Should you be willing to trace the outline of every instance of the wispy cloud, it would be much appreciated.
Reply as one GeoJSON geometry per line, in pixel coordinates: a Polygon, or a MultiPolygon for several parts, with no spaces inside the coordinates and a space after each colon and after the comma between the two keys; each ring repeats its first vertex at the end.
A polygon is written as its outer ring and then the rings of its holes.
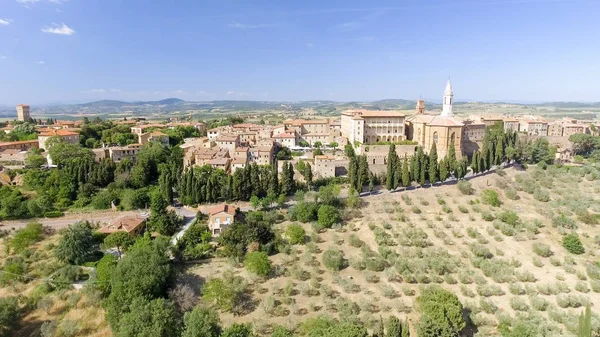
{"type": "Polygon", "coordinates": [[[238,29],[244,30],[262,28],[264,28],[273,27],[277,25],[271,24],[245,24],[237,22],[233,22],[229,24],[228,23],[228,27],[238,29]]]}
{"type": "Polygon", "coordinates": [[[12,20],[4,18],[5,19],[0,18],[0,25],[9,25],[12,21],[12,20]]]}
{"type": "Polygon", "coordinates": [[[92,90],[81,91],[81,93],[103,93],[107,91],[104,89],[90,89],[92,90]]]}
{"type": "Polygon", "coordinates": [[[214,93],[207,92],[207,91],[202,90],[196,93],[198,94],[196,95],[201,96],[214,96],[214,93]]]}
{"type": "Polygon", "coordinates": [[[71,35],[75,34],[75,30],[74,30],[69,27],[64,23],[61,24],[63,25],[60,25],[53,23],[53,27],[46,27],[41,29],[42,32],[47,33],[62,35],[71,35]]]}
{"type": "Polygon", "coordinates": [[[377,37],[373,36],[361,36],[359,37],[358,37],[347,39],[348,42],[368,42],[375,41],[377,37]]]}
{"type": "Polygon", "coordinates": [[[62,4],[66,2],[68,2],[68,0],[47,0],[51,3],[58,4],[62,4]]]}
{"type": "Polygon", "coordinates": [[[239,92],[231,90],[230,90],[226,92],[227,97],[228,96],[241,96],[239,97],[245,96],[249,96],[249,93],[245,92],[239,92]]]}
{"type": "Polygon", "coordinates": [[[7,59],[7,56],[1,55],[0,54],[0,59],[7,59]]]}
{"type": "Polygon", "coordinates": [[[19,3],[24,4],[31,4],[41,1],[39,0],[15,0],[19,3]]]}
{"type": "Polygon", "coordinates": [[[349,31],[354,30],[386,14],[387,9],[377,8],[371,11],[366,15],[359,18],[353,21],[337,24],[332,27],[333,30],[341,32],[345,32],[349,31]]]}
{"type": "Polygon", "coordinates": [[[46,64],[46,62],[42,60],[43,61],[38,61],[37,64],[42,64],[40,65],[46,64]]]}
{"type": "Polygon", "coordinates": [[[313,48],[314,47],[313,43],[309,43],[311,42],[307,43],[306,42],[306,47],[309,48],[313,48]]]}

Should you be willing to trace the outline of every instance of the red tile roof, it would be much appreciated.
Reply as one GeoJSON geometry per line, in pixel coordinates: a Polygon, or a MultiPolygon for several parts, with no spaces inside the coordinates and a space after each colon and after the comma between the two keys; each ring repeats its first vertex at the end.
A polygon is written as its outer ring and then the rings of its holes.
{"type": "Polygon", "coordinates": [[[141,225],[143,225],[146,220],[146,218],[135,215],[136,216],[124,216],[117,219],[111,223],[104,226],[98,231],[102,233],[109,234],[116,232],[123,231],[129,233],[136,231],[141,225]]]}
{"type": "Polygon", "coordinates": [[[224,212],[228,214],[235,215],[235,210],[233,206],[224,203],[219,205],[208,209],[209,216],[210,215],[216,215],[216,214],[224,212]]]}

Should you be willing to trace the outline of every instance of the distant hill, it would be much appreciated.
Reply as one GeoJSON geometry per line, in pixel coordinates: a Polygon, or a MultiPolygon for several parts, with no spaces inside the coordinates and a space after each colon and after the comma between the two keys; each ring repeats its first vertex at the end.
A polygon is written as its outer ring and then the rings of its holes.
{"type": "Polygon", "coordinates": [[[561,108],[600,108],[600,102],[585,103],[575,102],[546,102],[548,103],[537,104],[536,106],[552,107],[561,108]]]}
{"type": "Polygon", "coordinates": [[[113,100],[99,100],[101,101],[88,102],[90,103],[77,104],[77,106],[87,108],[108,107],[117,107],[129,104],[129,103],[123,101],[113,100]]]}

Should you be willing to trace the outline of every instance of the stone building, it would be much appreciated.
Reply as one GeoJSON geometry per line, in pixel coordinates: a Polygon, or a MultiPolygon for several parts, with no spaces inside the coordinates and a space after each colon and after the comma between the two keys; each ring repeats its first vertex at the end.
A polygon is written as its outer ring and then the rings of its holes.
{"type": "Polygon", "coordinates": [[[378,142],[390,142],[395,143],[400,142],[406,139],[405,126],[405,115],[396,111],[378,111],[358,110],[342,111],[341,118],[341,134],[346,137],[350,143],[371,144],[375,144],[378,142]]]}
{"type": "Polygon", "coordinates": [[[314,168],[313,173],[316,178],[328,178],[335,177],[335,158],[330,156],[322,155],[318,155],[314,157],[314,168]]]}
{"type": "Polygon", "coordinates": [[[449,80],[444,93],[443,102],[443,108],[440,115],[428,115],[418,112],[407,118],[409,124],[408,135],[408,139],[416,142],[423,147],[427,153],[430,149],[435,142],[438,155],[438,158],[443,158],[448,152],[451,144],[453,143],[457,158],[461,158],[462,154],[462,140],[464,123],[454,116],[452,104],[453,102],[453,93],[450,81],[449,80]]]}

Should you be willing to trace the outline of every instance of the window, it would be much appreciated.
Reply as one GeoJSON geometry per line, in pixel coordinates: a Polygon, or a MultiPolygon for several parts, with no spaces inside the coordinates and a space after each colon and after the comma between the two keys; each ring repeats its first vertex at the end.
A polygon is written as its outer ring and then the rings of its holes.
{"type": "Polygon", "coordinates": [[[436,132],[434,132],[433,137],[433,141],[436,145],[438,142],[438,133],[436,132]]]}

